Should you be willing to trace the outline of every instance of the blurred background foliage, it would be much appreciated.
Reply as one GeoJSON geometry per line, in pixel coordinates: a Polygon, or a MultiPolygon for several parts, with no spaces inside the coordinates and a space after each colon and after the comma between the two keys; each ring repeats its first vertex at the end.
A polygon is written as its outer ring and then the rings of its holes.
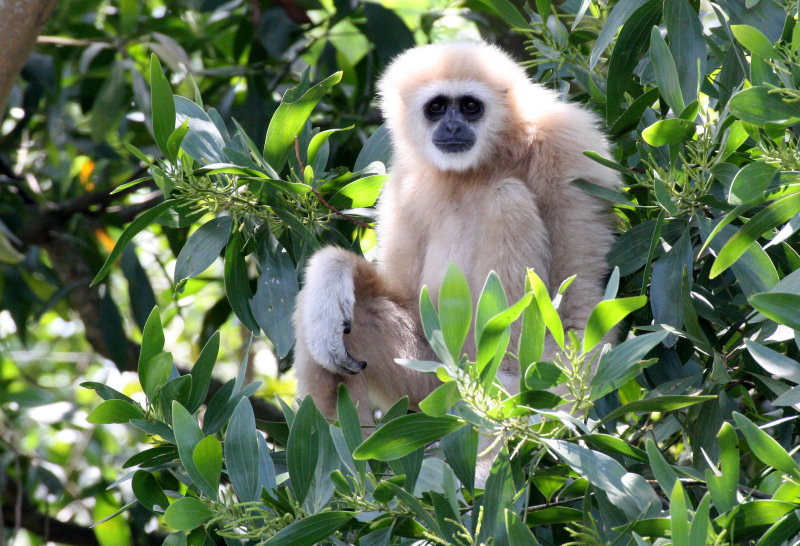
{"type": "MultiPolygon", "coordinates": [[[[243,133],[260,145],[285,92],[342,72],[340,83],[330,86],[301,136],[300,160],[315,129],[346,129],[326,140],[327,160],[309,179],[292,152],[276,174],[293,183],[310,182],[326,197],[334,198],[351,171],[364,175],[364,157],[381,157],[373,135],[381,122],[373,101],[375,79],[392,55],[415,44],[459,38],[495,41],[527,63],[534,79],[595,110],[616,146],[612,162],[627,184],[620,194],[578,182],[588,192],[615,204],[621,234],[610,255],[620,295],[648,294],[650,303],[624,319],[621,333],[669,332],[641,364],[642,373],[596,403],[593,417],[610,417],[592,447],[660,488],[660,503],[700,513],[705,490],[711,490],[713,522],[705,540],[756,543],[766,531],[774,544],[790,543],[800,530],[797,465],[799,386],[800,276],[797,124],[800,119],[800,31],[797,2],[762,0],[706,2],[666,0],[492,2],[396,1],[78,1],[58,2],[11,92],[0,128],[0,335],[3,353],[0,367],[0,483],[4,523],[0,540],[37,544],[47,540],[76,544],[160,544],[168,531],[138,502],[123,516],[89,527],[134,500],[121,464],[148,443],[145,434],[119,424],[95,428],[85,420],[98,397],[77,384],[93,380],[144,402],[137,371],[144,324],[158,303],[168,351],[183,374],[218,329],[222,346],[209,397],[248,360],[247,379],[263,382],[252,402],[260,428],[284,418],[272,399],[292,400],[291,355],[276,336],[250,338],[263,322],[248,311],[255,277],[265,266],[256,246],[231,237],[223,259],[187,276],[176,274],[177,257],[213,210],[161,219],[103,265],[133,219],[163,202],[165,187],[191,179],[160,161],[159,114],[151,113],[152,55],[161,59],[172,92],[205,107],[216,126],[246,150],[243,133]],[[711,396],[687,408],[664,405],[663,396],[711,396]],[[679,471],[688,495],[664,487],[676,481],[679,471]],[[261,267],[240,268],[249,253],[261,267]],[[101,267],[108,277],[89,287],[101,267]]],[[[541,448],[541,464],[529,467],[527,523],[543,543],[611,543],[621,536],[611,523],[626,522],[625,543],[682,532],[666,514],[640,522],[620,519],[594,482],[541,448]]],[[[297,198],[298,208],[265,222],[297,267],[317,243],[334,240],[366,252],[375,244],[370,230],[321,206],[297,198]]],[[[174,474],[162,471],[158,488],[182,490],[174,474]]],[[[192,141],[184,140],[184,152],[199,163],[214,158],[188,153],[192,141]]],[[[256,234],[259,214],[253,214],[245,234],[256,234]]],[[[282,202],[258,195],[273,210],[282,202]]],[[[189,119],[207,116],[195,108],[189,119]]]]}

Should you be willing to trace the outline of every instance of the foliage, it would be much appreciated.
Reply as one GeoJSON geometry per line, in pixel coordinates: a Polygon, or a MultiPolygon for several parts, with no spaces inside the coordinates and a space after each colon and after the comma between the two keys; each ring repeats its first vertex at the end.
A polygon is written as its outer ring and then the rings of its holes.
{"type": "MultiPolygon", "coordinates": [[[[798,126],[800,119],[800,30],[797,7],[768,0],[712,4],[708,14],[692,1],[626,0],[605,4],[540,0],[523,12],[509,2],[480,2],[527,38],[532,72],[539,81],[595,108],[615,143],[614,160],[588,155],[621,173],[626,188],[618,193],[575,180],[583,190],[614,205],[622,232],[608,258],[616,269],[582,336],[564,331],[556,310],[568,281],[552,295],[531,271],[523,299],[509,303],[496,276],[490,275],[481,294],[472,298],[458,269],[448,270],[436,307],[424,289],[419,304],[425,332],[440,362],[398,362],[437,375],[444,383],[421,404],[422,413],[407,414],[407,401],[399,400],[365,441],[348,393],[340,391],[337,422],[328,423],[308,398],[295,410],[283,403],[285,424],[256,420],[249,398],[259,386],[246,380],[247,363],[202,406],[220,338],[211,335],[190,374],[179,372],[165,346],[160,310],[143,319],[137,371],[147,400],[138,402],[102,384],[91,385],[104,400],[87,418],[94,423],[129,423],[151,436],[155,446],[127,460],[135,501],[173,530],[169,544],[219,539],[271,544],[355,543],[580,544],[792,544],[800,534],[800,468],[797,463],[800,321],[797,230],[800,225],[798,126]],[[513,396],[493,378],[502,358],[518,360],[521,392],[513,396]],[[476,461],[493,441],[496,458],[486,484],[475,484],[476,461]],[[546,338],[563,349],[554,362],[540,362],[546,338]],[[477,351],[473,362],[463,352],[472,318],[477,351]],[[600,341],[616,326],[624,340],[612,349],[600,341]],[[522,332],[519,347],[509,347],[509,329],[516,321],[522,332]]],[[[303,260],[330,240],[358,251],[370,247],[369,212],[383,179],[388,151],[380,128],[353,156],[333,153],[349,122],[331,122],[331,112],[347,102],[352,64],[330,71],[320,56],[314,86],[309,69],[282,97],[265,132],[239,126],[200,100],[175,95],[155,56],[149,66],[151,96],[144,110],[159,150],[128,147],[166,198],[128,224],[94,282],[104,281],[129,239],[156,221],[174,229],[201,226],[173,247],[177,258],[173,280],[178,294],[223,254],[225,298],[241,323],[256,335],[262,330],[280,357],[288,355],[293,338],[288,319],[303,260]]],[[[355,25],[362,16],[381,60],[392,54],[369,30],[378,4],[368,4],[347,15],[355,25]]],[[[404,22],[388,26],[404,37],[404,22]]]]}

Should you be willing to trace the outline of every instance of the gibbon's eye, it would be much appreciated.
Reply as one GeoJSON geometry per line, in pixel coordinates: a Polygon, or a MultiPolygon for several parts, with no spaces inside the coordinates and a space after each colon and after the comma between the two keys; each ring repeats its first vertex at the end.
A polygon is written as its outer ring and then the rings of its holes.
{"type": "Polygon", "coordinates": [[[435,119],[440,117],[446,112],[448,100],[443,96],[437,96],[428,103],[425,109],[425,115],[430,119],[435,119]]]}
{"type": "Polygon", "coordinates": [[[483,112],[483,104],[480,100],[470,96],[464,96],[459,99],[459,104],[461,112],[468,120],[475,120],[480,118],[483,112]]]}

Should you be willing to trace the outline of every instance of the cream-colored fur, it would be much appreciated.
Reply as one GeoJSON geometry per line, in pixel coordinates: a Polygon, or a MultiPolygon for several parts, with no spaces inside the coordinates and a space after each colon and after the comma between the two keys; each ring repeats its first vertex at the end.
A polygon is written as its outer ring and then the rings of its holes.
{"type": "MultiPolygon", "coordinates": [[[[344,382],[359,405],[362,422],[369,422],[375,409],[384,410],[404,394],[409,396],[412,409],[438,384],[433,376],[412,371],[394,363],[395,358],[434,359],[421,331],[418,306],[420,287],[427,285],[435,303],[446,268],[453,261],[464,273],[476,299],[491,269],[497,271],[511,302],[523,295],[526,268],[533,267],[553,292],[566,277],[578,274],[562,301],[560,312],[566,329],[582,330],[592,308],[601,299],[608,268],[605,256],[612,243],[612,217],[608,206],[578,189],[571,181],[579,177],[610,188],[619,185],[617,175],[582,155],[586,149],[608,156],[608,142],[598,130],[593,115],[578,105],[559,101],[553,93],[530,81],[522,68],[496,47],[480,43],[449,43],[418,47],[401,54],[389,67],[379,83],[382,110],[393,139],[394,153],[390,176],[379,200],[377,225],[380,256],[376,266],[342,249],[326,248],[310,260],[304,288],[298,298],[294,319],[297,332],[295,359],[299,396],[312,395],[324,414],[334,417],[337,385],[344,382]],[[485,103],[485,115],[474,127],[478,140],[469,152],[442,154],[431,144],[432,129],[422,115],[423,105],[438,94],[474,95],[485,103]],[[367,368],[355,376],[338,372],[336,364],[346,350],[357,361],[367,361],[367,368]],[[345,335],[343,321],[351,320],[353,329],[345,335]]],[[[517,388],[517,363],[509,360],[501,365],[500,375],[512,390],[517,388]]]]}

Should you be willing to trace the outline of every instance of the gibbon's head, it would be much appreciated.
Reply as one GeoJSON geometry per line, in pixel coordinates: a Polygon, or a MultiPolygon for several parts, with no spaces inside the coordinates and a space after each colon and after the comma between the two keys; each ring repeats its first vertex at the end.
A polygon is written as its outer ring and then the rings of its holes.
{"type": "MultiPolygon", "coordinates": [[[[537,91],[521,67],[497,47],[480,42],[455,42],[426,45],[408,50],[392,61],[378,84],[381,108],[391,134],[395,150],[395,162],[425,162],[442,171],[465,171],[499,159],[501,150],[507,151],[517,141],[526,124],[523,104],[544,90],[537,91]]],[[[550,100],[549,93],[541,97],[550,100]]]]}

